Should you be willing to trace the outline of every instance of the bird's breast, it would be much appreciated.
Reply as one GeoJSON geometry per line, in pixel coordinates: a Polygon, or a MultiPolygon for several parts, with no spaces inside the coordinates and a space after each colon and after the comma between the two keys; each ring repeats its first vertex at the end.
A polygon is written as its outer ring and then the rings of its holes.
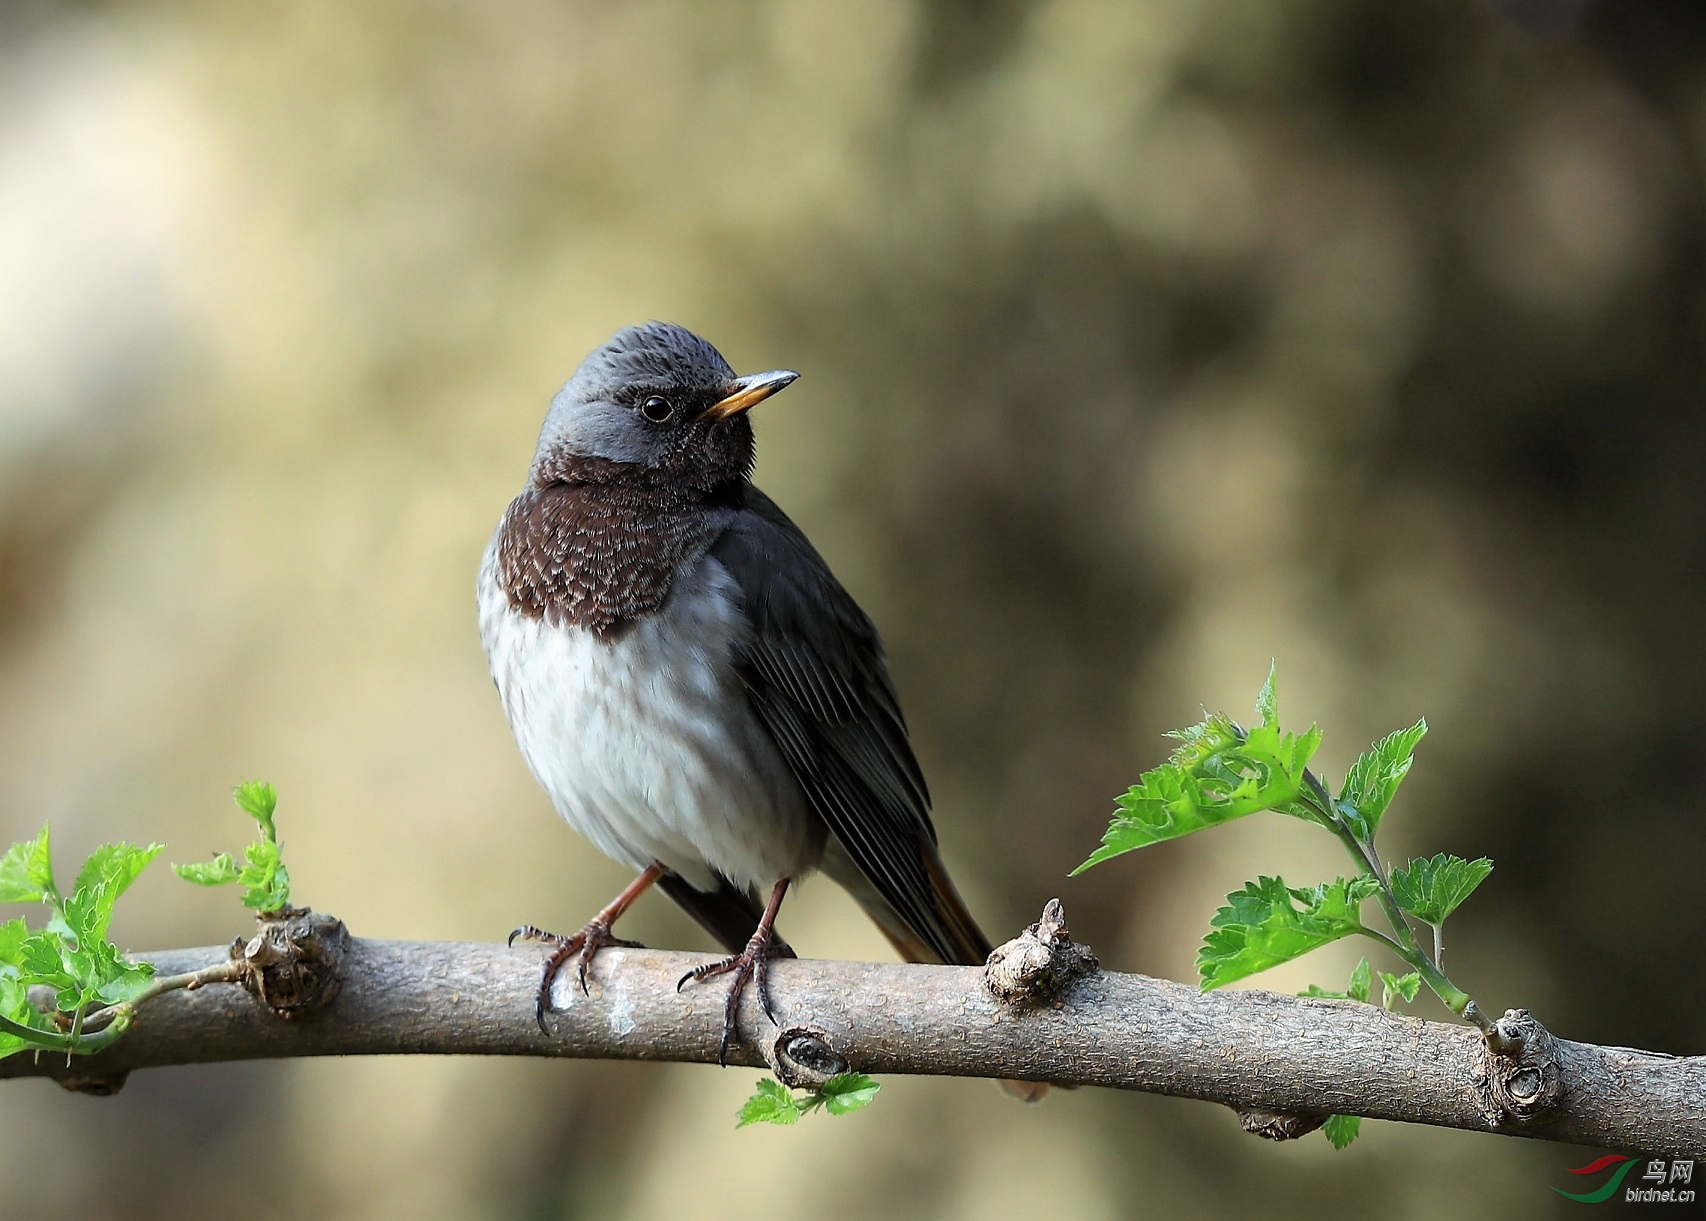
{"type": "Polygon", "coordinates": [[[605,481],[553,482],[528,488],[509,505],[493,540],[496,579],[511,606],[521,615],[586,629],[600,636],[623,634],[637,620],[658,610],[668,598],[676,577],[691,568],[726,524],[727,513],[699,503],[686,489],[598,459],[579,459],[583,474],[605,475],[605,481]]]}
{"type": "Polygon", "coordinates": [[[739,885],[761,886],[814,869],[822,853],[825,831],[748,701],[735,664],[750,631],[734,581],[719,562],[702,552],[670,575],[667,591],[654,608],[625,618],[619,633],[517,606],[504,572],[502,525],[482,564],[479,586],[481,632],[495,682],[524,759],[563,817],[607,854],[641,869],[656,859],[704,888],[715,870],[739,885]]]}

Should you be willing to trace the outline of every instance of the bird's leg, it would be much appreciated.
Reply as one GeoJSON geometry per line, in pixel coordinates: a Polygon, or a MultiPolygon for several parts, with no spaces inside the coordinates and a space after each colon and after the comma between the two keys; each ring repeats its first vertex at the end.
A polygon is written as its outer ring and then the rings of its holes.
{"type": "Polygon", "coordinates": [[[545,962],[537,996],[536,1019],[541,1031],[548,1034],[545,1017],[555,976],[566,961],[578,955],[577,977],[584,994],[590,995],[587,975],[588,965],[598,950],[607,946],[639,947],[640,943],[615,937],[612,933],[612,925],[642,894],[666,872],[664,866],[654,862],[576,933],[567,937],[547,932],[530,925],[523,925],[512,932],[508,940],[511,946],[519,939],[552,943],[554,947],[545,962]]]}
{"type": "Polygon", "coordinates": [[[696,982],[709,977],[724,974],[734,974],[727,1000],[718,1063],[726,1066],[726,1054],[735,1029],[740,995],[750,979],[766,1015],[776,1025],[767,985],[768,963],[772,957],[793,957],[791,949],[775,942],[773,926],[791,880],[786,877],[776,883],[756,930],[741,953],[695,968],[682,976],[677,985],[678,993],[689,981],[696,982]]]}

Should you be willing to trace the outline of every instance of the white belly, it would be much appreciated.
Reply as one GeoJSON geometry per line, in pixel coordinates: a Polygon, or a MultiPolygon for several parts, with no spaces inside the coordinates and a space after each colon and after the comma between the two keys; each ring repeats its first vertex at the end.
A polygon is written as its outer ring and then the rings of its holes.
{"type": "Polygon", "coordinates": [[[640,870],[658,860],[702,889],[714,886],[713,869],[738,885],[762,887],[815,869],[822,855],[825,832],[771,740],[750,710],[730,654],[749,630],[731,576],[709,555],[678,579],[664,608],[610,641],[584,630],[524,617],[512,608],[496,580],[494,549],[488,548],[478,582],[480,630],[494,679],[523,757],[563,818],[605,853],[640,870]]]}

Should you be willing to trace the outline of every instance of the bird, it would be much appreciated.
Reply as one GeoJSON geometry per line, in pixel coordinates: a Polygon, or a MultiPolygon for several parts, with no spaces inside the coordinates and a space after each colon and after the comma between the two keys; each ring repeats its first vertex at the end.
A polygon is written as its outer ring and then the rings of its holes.
{"type": "Polygon", "coordinates": [[[847,890],[907,961],[981,966],[992,949],[942,864],[930,803],[877,630],[801,530],[751,480],[756,454],[749,411],[797,380],[788,369],[738,376],[712,344],[677,324],[651,322],[622,330],[586,357],[550,403],[523,489],[506,508],[482,558],[477,584],[479,627],[490,670],[522,756],[560,816],[604,853],[636,871],[636,878],[571,937],[523,924],[510,938],[549,942],[534,1015],[543,1031],[555,976],[572,958],[583,992],[592,958],[604,947],[636,945],[614,935],[613,924],[647,889],[658,886],[729,953],[682,976],[676,989],[730,975],[718,1061],[725,1064],[742,990],[751,986],[773,1024],[767,965],[794,953],[775,925],[789,886],[819,870],[847,890]]]}

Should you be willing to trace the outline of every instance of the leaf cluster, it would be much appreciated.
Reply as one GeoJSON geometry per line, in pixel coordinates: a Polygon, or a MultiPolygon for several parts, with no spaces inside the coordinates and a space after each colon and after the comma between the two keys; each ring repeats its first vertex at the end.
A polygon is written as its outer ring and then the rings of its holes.
{"type": "Polygon", "coordinates": [[[1222,714],[1206,714],[1200,723],[1168,734],[1180,742],[1168,761],[1142,774],[1137,784],[1116,801],[1117,808],[1100,848],[1073,872],[1073,876],[1121,854],[1270,809],[1310,818],[1309,808],[1301,802],[1307,785],[1307,766],[1319,747],[1322,735],[1316,725],[1299,735],[1283,733],[1279,724],[1272,671],[1258,698],[1259,725],[1249,731],[1222,714]]]}
{"type": "Polygon", "coordinates": [[[51,913],[44,927],[32,930],[21,917],[0,924],[0,1057],[33,1046],[77,1050],[83,1019],[91,1009],[133,1001],[148,986],[154,971],[148,964],[130,961],[106,936],[117,900],[161,850],[163,845],[104,844],[91,853],[79,871],[69,896],[61,892],[54,877],[49,829],[45,826],[36,838],[15,844],[0,859],[0,903],[44,903],[51,913]],[[28,990],[38,985],[53,989],[58,1020],[40,1011],[28,998],[28,990]]]}
{"type": "MultiPolygon", "coordinates": [[[[1335,992],[1311,985],[1298,995],[1306,997],[1354,1000],[1371,1004],[1373,974],[1366,958],[1362,958],[1354,968],[1345,992],[1335,992]]],[[[1401,975],[1380,971],[1378,975],[1382,986],[1382,1007],[1390,1011],[1395,1009],[1398,1001],[1413,1002],[1422,982],[1419,973],[1411,972],[1401,975]]]]}
{"type": "Polygon", "coordinates": [[[233,791],[235,804],[259,824],[261,838],[245,846],[241,865],[230,853],[217,853],[210,862],[172,865],[174,872],[186,881],[205,886],[217,886],[235,882],[243,887],[242,904],[260,912],[276,911],[289,906],[289,873],[283,862],[274,819],[278,796],[274,787],[266,782],[249,781],[238,784],[233,791]]]}
{"type": "MultiPolygon", "coordinates": [[[[55,880],[49,828],[44,827],[37,837],[13,845],[0,859],[0,903],[43,903],[50,911],[43,928],[31,929],[22,917],[0,924],[0,1058],[31,1047],[90,1053],[122,1036],[141,1000],[192,980],[192,975],[155,981],[151,965],[131,961],[107,937],[116,902],[161,850],[163,845],[105,844],[94,850],[83,864],[68,895],[55,880]],[[50,988],[55,999],[50,1013],[30,1001],[30,989],[50,988]]],[[[173,867],[182,876],[206,886],[238,881],[245,886],[244,904],[268,912],[288,905],[289,879],[281,858],[274,821],[277,794],[269,784],[251,782],[236,786],[235,803],[261,826],[261,839],[247,847],[241,866],[226,853],[205,864],[173,867]]]]}
{"type": "Polygon", "coordinates": [[[863,1108],[873,1101],[881,1085],[863,1073],[845,1073],[830,1077],[819,1090],[797,1094],[772,1077],[759,1079],[755,1092],[743,1105],[738,1115],[737,1128],[759,1123],[786,1125],[795,1124],[803,1115],[821,1107],[831,1115],[844,1115],[863,1108]]]}
{"type": "MultiPolygon", "coordinates": [[[[1458,1015],[1473,1014],[1470,998],[1442,973],[1442,924],[1492,872],[1490,859],[1469,860],[1444,854],[1414,860],[1389,874],[1375,846],[1375,836],[1413,761],[1413,753],[1428,729],[1424,719],[1379,739],[1355,761],[1337,795],[1309,767],[1322,738],[1316,725],[1297,735],[1280,727],[1274,671],[1271,667],[1256,701],[1257,725],[1247,730],[1223,714],[1206,713],[1201,722],[1168,735],[1180,742],[1166,762],[1150,770],[1120,799],[1101,845],[1074,873],[1124,853],[1267,810],[1318,824],[1339,839],[1357,863],[1358,873],[1306,888],[1289,886],[1282,878],[1262,876],[1230,895],[1214,915],[1196,962],[1205,991],[1240,980],[1355,933],[1381,942],[1411,966],[1406,973],[1379,972],[1384,1006],[1413,1001],[1424,983],[1458,1015]],[[1362,905],[1378,898],[1391,932],[1373,928],[1363,920],[1362,905]],[[1416,942],[1411,918],[1434,930],[1432,957],[1416,942]]],[[[1343,993],[1312,987],[1306,994],[1371,1002],[1373,974],[1364,958],[1343,993]]],[[[1357,1119],[1336,1115],[1326,1126],[1328,1138],[1341,1148],[1355,1138],[1357,1119]]]]}

